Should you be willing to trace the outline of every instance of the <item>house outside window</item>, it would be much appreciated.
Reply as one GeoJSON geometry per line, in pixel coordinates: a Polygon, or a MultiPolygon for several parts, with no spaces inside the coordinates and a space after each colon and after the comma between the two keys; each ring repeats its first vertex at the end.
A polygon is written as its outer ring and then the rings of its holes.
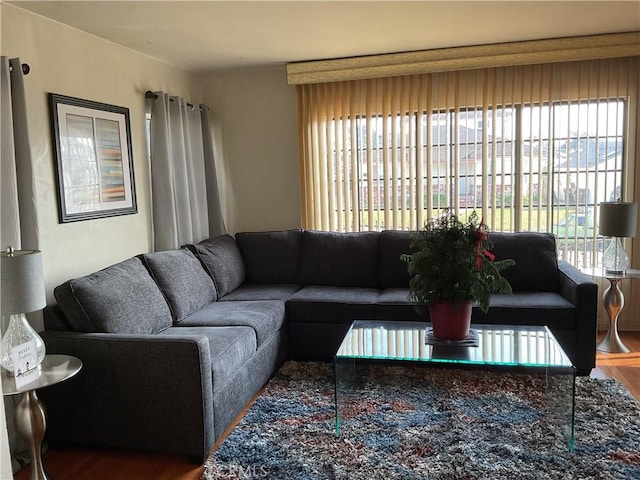
{"type": "MultiPolygon", "coordinates": [[[[455,209],[462,218],[485,207],[486,221],[492,230],[550,232],[556,235],[560,257],[580,266],[590,266],[601,257],[604,241],[598,234],[596,213],[599,202],[619,199],[622,190],[625,100],[612,99],[575,105],[560,103],[549,106],[518,106],[496,109],[404,115],[356,119],[357,149],[358,214],[350,217],[360,221],[344,230],[380,230],[388,228],[388,217],[400,217],[395,228],[415,230],[417,217],[426,218],[429,208],[436,216],[448,209],[455,209]],[[404,128],[391,129],[391,122],[404,122],[404,128]],[[404,134],[389,138],[391,130],[404,134]],[[389,179],[386,170],[395,171],[389,179]]],[[[344,162],[344,152],[333,149],[334,161],[344,162]]],[[[341,190],[351,180],[341,178],[341,190]]],[[[335,172],[344,170],[342,165],[336,165],[335,172]]]]}

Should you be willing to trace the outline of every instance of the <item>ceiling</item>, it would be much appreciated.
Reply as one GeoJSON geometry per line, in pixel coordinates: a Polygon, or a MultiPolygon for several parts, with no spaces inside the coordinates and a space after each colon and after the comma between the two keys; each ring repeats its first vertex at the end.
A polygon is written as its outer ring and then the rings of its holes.
{"type": "Polygon", "coordinates": [[[337,58],[471,45],[631,31],[640,31],[640,1],[395,1],[141,1],[14,1],[6,2],[159,59],[186,70],[193,71],[264,67],[296,61],[337,58]]]}

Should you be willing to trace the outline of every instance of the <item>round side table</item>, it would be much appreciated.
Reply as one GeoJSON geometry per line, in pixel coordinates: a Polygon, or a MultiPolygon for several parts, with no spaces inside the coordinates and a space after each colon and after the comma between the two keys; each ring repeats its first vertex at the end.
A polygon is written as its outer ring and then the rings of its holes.
{"type": "Polygon", "coordinates": [[[620,338],[618,332],[618,317],[624,306],[624,296],[622,292],[619,288],[619,283],[623,280],[627,279],[640,278],[640,270],[628,269],[623,273],[617,273],[609,272],[601,268],[587,268],[582,271],[592,277],[608,279],[609,286],[605,291],[603,297],[603,305],[610,319],[610,324],[606,336],[597,345],[598,350],[609,353],[628,353],[631,351],[623,342],[620,338]]]}
{"type": "Polygon", "coordinates": [[[16,422],[18,432],[28,444],[31,460],[31,480],[47,480],[48,478],[44,470],[41,455],[41,447],[46,428],[46,419],[44,407],[36,395],[37,390],[62,382],[76,375],[82,367],[82,361],[75,357],[67,355],[46,355],[40,367],[41,371],[39,378],[19,389],[16,388],[15,379],[5,372],[1,374],[3,396],[17,395],[21,397],[16,408],[16,422]]]}

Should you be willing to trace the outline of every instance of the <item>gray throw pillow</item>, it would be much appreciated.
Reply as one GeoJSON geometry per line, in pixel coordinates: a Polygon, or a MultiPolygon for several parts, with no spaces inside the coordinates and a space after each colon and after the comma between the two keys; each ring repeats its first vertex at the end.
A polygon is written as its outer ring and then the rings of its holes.
{"type": "Polygon", "coordinates": [[[401,260],[401,255],[413,253],[410,247],[413,232],[396,230],[385,230],[380,233],[379,244],[379,263],[378,267],[379,281],[380,288],[408,288],[410,277],[408,273],[407,264],[401,260]]]}
{"type": "Polygon", "coordinates": [[[246,282],[254,284],[296,284],[298,280],[298,272],[300,256],[302,229],[291,230],[258,232],[242,232],[236,234],[236,241],[241,252],[246,270],[246,282]]]}
{"type": "Polygon", "coordinates": [[[172,325],[171,313],[163,295],[139,258],[132,258],[83,277],[70,280],[55,288],[54,295],[70,326],[76,331],[100,333],[144,334],[156,333],[172,325]]]}
{"type": "Polygon", "coordinates": [[[537,291],[560,292],[560,285],[555,238],[552,234],[535,232],[490,232],[488,237],[494,246],[491,252],[496,255],[496,260],[513,259],[516,263],[502,272],[503,277],[508,280],[514,292],[537,291]]]}
{"type": "Polygon", "coordinates": [[[302,236],[301,257],[300,261],[299,276],[300,283],[307,285],[347,286],[354,287],[378,287],[378,264],[379,232],[354,232],[344,233],[320,231],[304,230],[302,236]]]}
{"type": "Polygon", "coordinates": [[[214,281],[219,299],[236,289],[244,282],[246,273],[243,259],[240,251],[234,239],[230,236],[226,234],[215,238],[205,240],[195,245],[188,246],[197,256],[200,260],[208,273],[214,281]]]}
{"type": "Polygon", "coordinates": [[[151,275],[158,285],[166,298],[172,312],[174,321],[178,322],[187,316],[199,310],[206,305],[216,300],[216,290],[213,282],[203,268],[199,260],[189,251],[185,249],[156,252],[143,255],[142,259],[151,275]]]}

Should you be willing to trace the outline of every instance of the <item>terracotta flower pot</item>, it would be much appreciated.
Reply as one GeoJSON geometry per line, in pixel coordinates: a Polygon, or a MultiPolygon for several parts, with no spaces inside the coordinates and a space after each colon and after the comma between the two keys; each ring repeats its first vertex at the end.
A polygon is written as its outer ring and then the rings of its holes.
{"type": "Polygon", "coordinates": [[[430,304],[429,309],[430,316],[433,329],[433,333],[436,338],[450,340],[462,340],[468,336],[470,327],[472,308],[472,301],[468,301],[460,304],[454,304],[448,301],[437,301],[430,304]]]}

